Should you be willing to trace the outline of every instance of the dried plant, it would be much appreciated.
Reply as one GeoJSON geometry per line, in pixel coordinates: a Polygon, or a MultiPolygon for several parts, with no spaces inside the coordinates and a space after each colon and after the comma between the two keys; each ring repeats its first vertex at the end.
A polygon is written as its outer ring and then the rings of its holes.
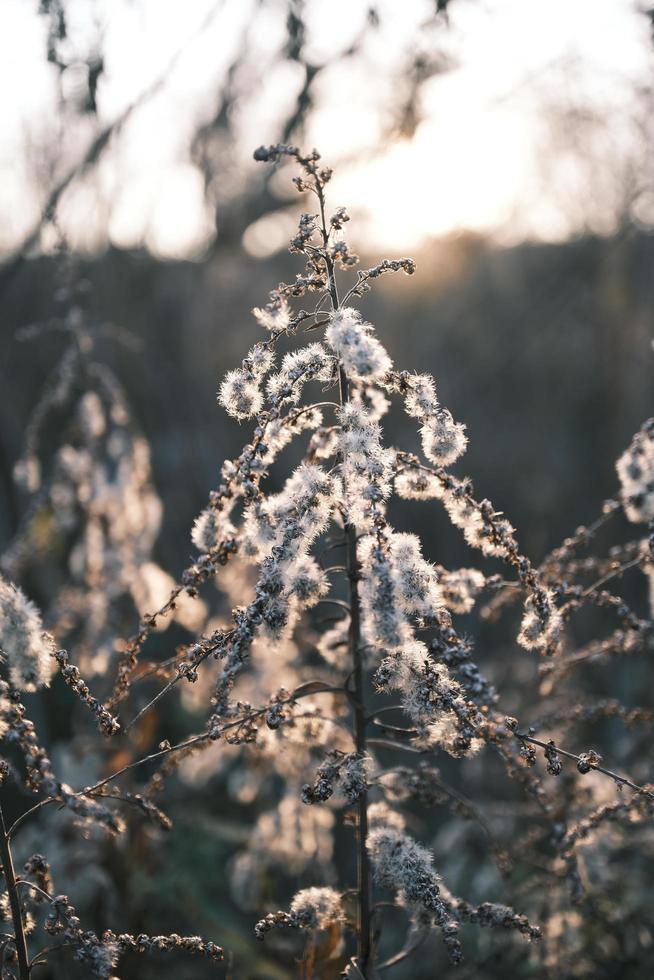
{"type": "MultiPolygon", "coordinates": [[[[301,975],[372,978],[397,968],[436,932],[454,966],[464,958],[464,924],[520,934],[500,944],[504,975],[528,960],[531,976],[592,976],[603,953],[586,935],[584,915],[601,922],[601,902],[587,903],[579,846],[611,826],[632,841],[648,834],[654,790],[642,780],[638,739],[619,752],[636,766],[627,777],[572,739],[575,728],[613,718],[632,728],[651,725],[651,711],[605,698],[583,704],[571,678],[580,665],[653,650],[654,624],[611,589],[631,569],[653,576],[654,421],[645,424],[616,466],[621,490],[595,523],[578,530],[537,567],[522,553],[509,520],[451,469],[467,449],[466,430],[440,402],[433,377],[397,369],[372,326],[353,305],[385,273],[415,273],[412,259],[392,259],[354,274],[357,259],[344,239],[347,211],[326,209],[326,189],[332,176],[315,151],[306,155],[290,145],[257,149],[254,159],[271,164],[289,158],[298,166],[297,190],[309,194],[315,210],[302,215],[290,249],[306,261],[295,281],[280,284],[254,315],[267,334],[223,380],[217,399],[230,416],[253,427],[242,453],[222,466],[220,483],[191,533],[199,555],[157,610],[145,616],[131,639],[112,646],[100,671],[92,647],[106,636],[75,638],[82,672],[96,671],[94,695],[71,658],[43,628],[39,612],[16,585],[0,582],[0,643],[7,665],[0,700],[3,736],[13,759],[3,764],[3,779],[28,786],[38,800],[1,831],[7,912],[14,932],[4,935],[2,976],[26,980],[50,953],[28,951],[28,928],[45,928],[96,977],[112,977],[123,953],[180,950],[221,961],[222,948],[196,937],[131,935],[87,930],[66,896],[56,893],[46,855],[34,854],[17,876],[11,850],[28,817],[43,818],[41,851],[48,852],[47,810],[55,803],[85,828],[98,825],[111,836],[125,832],[115,805],[127,802],[165,831],[171,823],[155,801],[175,773],[221,772],[242,793],[265,802],[230,870],[230,886],[241,905],[260,909],[252,936],[270,943],[272,930],[299,930],[307,935],[301,975]],[[21,701],[21,692],[49,684],[55,664],[111,746],[124,745],[128,762],[76,791],[58,778],[21,701]],[[521,603],[515,657],[540,656],[539,717],[521,716],[536,700],[518,689],[521,721],[507,714],[496,689],[472,658],[472,643],[453,620],[480,607],[480,617],[489,623],[521,603]],[[457,895],[444,879],[446,856],[420,842],[416,806],[479,825],[504,881],[499,895],[457,895]],[[388,520],[392,499],[422,501],[444,511],[472,550],[498,567],[448,569],[425,558],[418,536],[394,528],[388,520]],[[199,589],[215,578],[234,605],[230,623],[214,620],[168,658],[146,664],[141,652],[153,633],[186,607],[183,625],[192,632],[207,618],[199,589]],[[194,712],[206,715],[201,728],[139,757],[133,737],[149,714],[166,726],[165,697],[182,688],[194,712]],[[490,766],[506,804],[503,836],[449,779],[450,758],[479,776],[490,766]],[[396,401],[415,424],[421,452],[384,445],[381,422],[396,401]],[[582,552],[620,512],[642,533],[602,557],[582,557],[582,552]],[[310,879],[283,910],[275,910],[259,886],[269,870],[310,879]],[[618,622],[608,636],[579,642],[571,626],[581,612],[598,609],[618,622]],[[278,490],[265,488],[280,453],[295,439],[304,441],[303,457],[278,490]],[[333,839],[342,826],[350,838],[352,861],[334,858],[333,839]],[[392,909],[404,916],[406,939],[398,951],[387,948],[397,932],[392,909]],[[314,294],[317,301],[311,310],[293,308],[291,301],[314,294]],[[317,338],[304,346],[291,345],[305,331],[317,338]],[[515,909],[502,900],[512,890],[515,909]]],[[[102,603],[129,591],[140,608],[155,526],[147,518],[147,469],[116,503],[128,527],[116,542],[107,493],[80,490],[100,485],[107,418],[120,427],[112,385],[108,412],[88,390],[81,395],[79,432],[94,448],[66,506],[80,505],[83,526],[93,520],[120,557],[82,593],[102,603]]],[[[87,532],[85,560],[71,558],[71,568],[95,569],[107,549],[87,532]]],[[[24,543],[33,531],[34,507],[4,566],[20,572],[24,543]]],[[[63,592],[50,630],[60,641],[67,601],[63,592]]],[[[38,451],[29,447],[20,472],[38,473],[38,451]]],[[[118,466],[134,457],[135,443],[126,442],[118,466]]],[[[106,385],[106,376],[87,366],[85,376],[106,385]]],[[[56,520],[62,505],[49,493],[56,520]]]]}

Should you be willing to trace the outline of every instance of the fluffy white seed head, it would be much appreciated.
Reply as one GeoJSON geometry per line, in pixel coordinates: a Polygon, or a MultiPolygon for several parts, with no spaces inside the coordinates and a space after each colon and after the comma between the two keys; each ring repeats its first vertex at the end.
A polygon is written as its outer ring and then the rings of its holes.
{"type": "Polygon", "coordinates": [[[293,439],[297,435],[306,430],[316,429],[322,425],[323,417],[321,411],[315,407],[290,413],[285,419],[274,419],[268,422],[260,449],[266,448],[252,462],[252,470],[263,470],[270,466],[275,460],[279,454],[293,439]]]}
{"type": "Polygon", "coordinates": [[[402,592],[397,571],[387,551],[370,535],[361,540],[359,554],[362,570],[360,591],[362,611],[363,631],[366,641],[376,647],[390,651],[401,649],[409,643],[412,637],[412,629],[403,608],[402,592]]]}
{"type": "Polygon", "coordinates": [[[256,378],[249,372],[240,368],[228,372],[221,385],[218,395],[218,401],[229,415],[239,420],[247,419],[257,415],[263,407],[263,396],[258,386],[256,378]]]}
{"type": "Polygon", "coordinates": [[[399,691],[403,708],[428,744],[437,744],[456,757],[474,754],[483,745],[480,739],[470,738],[470,731],[463,738],[460,719],[466,717],[467,707],[461,686],[452,676],[446,665],[433,660],[425,644],[420,641],[414,641],[383,659],[375,675],[375,680],[380,691],[399,691]]]}
{"type": "Polygon", "coordinates": [[[36,606],[26,598],[22,590],[0,578],[0,652],[7,665],[11,682],[18,690],[30,692],[49,684],[54,666],[52,655],[56,648],[53,638],[44,631],[40,614],[36,606]]]}
{"type": "Polygon", "coordinates": [[[538,593],[527,598],[518,641],[524,648],[546,651],[558,642],[562,631],[563,623],[561,612],[557,609],[553,593],[549,589],[538,593]]]}
{"type": "Polygon", "coordinates": [[[422,419],[434,415],[439,407],[435,384],[432,376],[427,374],[409,376],[408,388],[405,394],[405,412],[415,418],[422,419]]]}
{"type": "Polygon", "coordinates": [[[471,546],[479,548],[486,557],[501,557],[505,555],[509,544],[515,547],[515,528],[504,518],[495,522],[494,529],[499,538],[496,540],[495,536],[488,533],[488,528],[483,528],[479,531],[471,526],[464,534],[467,541],[471,546]]]}
{"type": "Polygon", "coordinates": [[[286,594],[295,598],[303,607],[308,608],[314,606],[329,589],[329,581],[327,576],[315,559],[308,555],[301,555],[284,567],[282,577],[286,594]]]}
{"type": "Polygon", "coordinates": [[[390,495],[395,452],[383,447],[381,439],[381,429],[378,422],[372,420],[369,413],[360,402],[350,401],[336,415],[341,426],[338,442],[344,493],[344,500],[349,522],[362,532],[372,529],[373,508],[378,508],[390,495]]]}
{"type": "Polygon", "coordinates": [[[256,501],[246,508],[241,532],[242,552],[245,557],[259,561],[272,553],[273,548],[283,548],[283,554],[278,558],[281,563],[307,551],[313,541],[326,528],[333,509],[340,497],[340,487],[338,481],[315,464],[302,463],[286,482],[281,492],[256,501]]]}
{"type": "Polygon", "coordinates": [[[427,500],[432,499],[440,499],[443,495],[442,485],[436,476],[417,467],[407,466],[395,476],[394,486],[396,494],[403,499],[427,500]]]}
{"type": "Polygon", "coordinates": [[[253,375],[260,380],[270,371],[274,363],[274,353],[266,344],[258,343],[252,347],[247,356],[246,361],[253,375]]]}
{"type": "Polygon", "coordinates": [[[443,606],[442,596],[435,568],[422,557],[420,541],[416,535],[408,533],[392,533],[389,538],[390,553],[396,572],[401,602],[406,613],[424,617],[434,617],[443,606]]]}
{"type": "Polygon", "coordinates": [[[196,519],[193,525],[191,536],[194,544],[203,553],[209,552],[216,548],[222,543],[236,536],[236,530],[229,518],[227,510],[219,511],[213,508],[206,508],[196,519]]]}
{"type": "Polygon", "coordinates": [[[283,358],[280,370],[276,374],[271,375],[267,383],[267,395],[273,403],[288,402],[295,404],[299,402],[304,384],[310,380],[329,381],[332,375],[334,359],[320,343],[313,343],[304,348],[287,353],[283,358]]]}
{"type": "Polygon", "coordinates": [[[325,332],[326,341],[339,358],[348,376],[353,379],[370,382],[383,378],[392,368],[392,363],[388,354],[378,338],[374,336],[372,325],[363,321],[359,312],[354,309],[346,307],[335,312],[332,316],[325,332]]]}
{"type": "Polygon", "coordinates": [[[298,891],[291,902],[290,910],[298,917],[303,928],[325,928],[342,920],[344,916],[341,895],[334,888],[324,887],[313,887],[298,891]]]}
{"type": "Polygon", "coordinates": [[[449,411],[441,408],[438,413],[425,419],[420,431],[423,450],[426,457],[434,463],[440,466],[450,466],[465,452],[467,445],[467,438],[465,434],[465,426],[459,423],[455,423],[449,411]]]}
{"type": "Polygon", "coordinates": [[[402,830],[392,826],[379,823],[371,829],[367,843],[373,868],[374,879],[380,886],[388,888],[396,892],[401,900],[411,906],[417,906],[442,919],[445,912],[440,895],[440,878],[435,870],[431,853],[402,830]]]}
{"type": "Polygon", "coordinates": [[[481,738],[473,738],[465,741],[465,749],[460,748],[460,732],[456,722],[455,714],[449,713],[443,713],[438,719],[427,726],[426,733],[426,740],[428,744],[437,745],[455,758],[475,756],[485,744],[481,738]]]}
{"type": "MultiPolygon", "coordinates": [[[[401,651],[397,651],[384,659],[376,676],[384,679],[379,688],[385,691],[400,691],[409,697],[416,684],[416,679],[420,674],[424,665],[429,659],[428,647],[422,641],[414,640],[407,643],[401,651]]],[[[411,717],[415,719],[419,717],[420,712],[410,710],[411,717]]]]}
{"type": "Polygon", "coordinates": [[[484,536],[484,522],[479,510],[465,495],[457,493],[451,490],[444,490],[442,496],[444,506],[453,525],[461,529],[468,544],[472,547],[481,548],[487,540],[484,536]]]}
{"type": "Polygon", "coordinates": [[[287,329],[290,323],[290,309],[285,299],[281,299],[277,302],[273,303],[264,308],[254,308],[252,312],[259,325],[265,329],[274,332],[287,329]]]}

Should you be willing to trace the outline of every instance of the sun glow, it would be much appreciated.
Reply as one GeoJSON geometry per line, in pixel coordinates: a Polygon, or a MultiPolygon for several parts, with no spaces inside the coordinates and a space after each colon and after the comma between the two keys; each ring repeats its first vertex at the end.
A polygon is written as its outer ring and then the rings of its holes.
{"type": "MultiPolygon", "coordinates": [[[[326,68],[316,91],[316,105],[303,141],[320,148],[325,159],[338,168],[332,194],[359,218],[359,245],[406,250],[436,236],[467,230],[510,241],[525,237],[560,239],[586,225],[610,231],[616,190],[593,195],[584,190],[593,160],[617,185],[638,155],[639,119],[650,107],[635,104],[649,84],[653,58],[647,23],[630,0],[486,0],[457,0],[434,42],[451,65],[424,85],[415,133],[400,140],[390,132],[385,114],[398,94],[388,87],[392,73],[407,57],[431,5],[421,0],[381,0],[381,25],[361,55],[326,68]],[[569,106],[601,113],[593,135],[566,123],[554,131],[552,121],[569,106]]],[[[280,120],[293,102],[303,75],[296,63],[274,61],[284,33],[278,9],[227,0],[212,19],[210,0],[188,0],[181,25],[178,7],[150,1],[100,0],[93,6],[103,23],[106,68],[99,91],[99,125],[107,125],[164,72],[164,85],[139,108],[106,152],[93,179],[63,196],[59,214],[73,244],[89,250],[110,241],[122,247],[144,244],[158,255],[174,257],[199,255],[214,233],[214,214],[203,199],[202,178],[187,155],[195,128],[212,115],[221,75],[243,41],[249,19],[248,51],[255,63],[244,119],[237,124],[227,163],[245,181],[255,169],[249,158],[254,144],[278,141],[280,120]],[[179,41],[184,42],[182,54],[165,74],[179,41]]],[[[9,102],[0,124],[0,251],[16,247],[37,219],[43,203],[44,160],[58,148],[48,165],[58,175],[81,157],[93,134],[92,123],[63,119],[64,131],[55,129],[54,67],[44,64],[44,20],[22,0],[7,0],[0,13],[0,86],[21,96],[9,102]]],[[[317,0],[307,6],[308,50],[318,60],[341,48],[344,33],[358,31],[368,5],[317,0]]],[[[266,227],[253,227],[245,236],[245,248],[260,257],[283,245],[281,232],[266,241],[266,227]]],[[[280,211],[279,228],[288,223],[280,211]]]]}

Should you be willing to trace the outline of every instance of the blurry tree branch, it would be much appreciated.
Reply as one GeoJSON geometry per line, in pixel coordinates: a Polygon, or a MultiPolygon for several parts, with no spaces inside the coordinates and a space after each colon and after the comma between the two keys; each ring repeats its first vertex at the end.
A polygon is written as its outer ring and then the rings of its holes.
{"type": "Polygon", "coordinates": [[[188,45],[204,33],[225,5],[225,0],[217,0],[198,27],[184,44],[178,48],[163,70],[148,87],[144,89],[136,99],[128,105],[118,117],[100,130],[80,160],[71,167],[50,191],[38,221],[0,271],[0,292],[4,291],[22,265],[31,249],[38,243],[42,230],[55,215],[62,196],[73,183],[84,175],[96,165],[113,138],[118,135],[135,112],[153,97],[166,85],[171,73],[187,49],[188,45]]]}

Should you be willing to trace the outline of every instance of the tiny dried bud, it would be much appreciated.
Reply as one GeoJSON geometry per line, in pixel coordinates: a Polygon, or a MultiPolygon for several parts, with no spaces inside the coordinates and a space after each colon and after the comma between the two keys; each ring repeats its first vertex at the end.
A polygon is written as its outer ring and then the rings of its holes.
{"type": "Polygon", "coordinates": [[[580,754],[577,764],[577,768],[580,773],[585,774],[602,763],[602,757],[597,752],[591,749],[588,752],[580,754]]]}
{"type": "Polygon", "coordinates": [[[547,771],[552,775],[557,776],[561,774],[562,770],[562,763],[560,758],[556,751],[556,747],[554,742],[551,739],[544,751],[547,762],[547,771]]]}

